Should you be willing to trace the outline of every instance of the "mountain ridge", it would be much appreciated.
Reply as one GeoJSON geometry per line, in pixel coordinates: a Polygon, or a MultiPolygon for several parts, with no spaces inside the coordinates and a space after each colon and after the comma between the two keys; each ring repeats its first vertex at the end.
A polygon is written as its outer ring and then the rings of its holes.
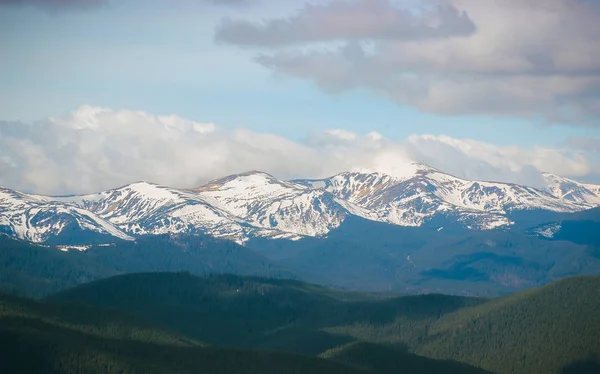
{"type": "Polygon", "coordinates": [[[179,189],[143,181],[92,194],[59,196],[27,194],[0,187],[0,231],[18,238],[36,242],[45,242],[59,235],[67,226],[76,231],[128,240],[140,235],[155,235],[175,233],[206,234],[243,243],[255,237],[298,240],[304,237],[322,237],[338,227],[350,216],[401,226],[443,225],[439,222],[450,221],[470,230],[506,229],[514,224],[513,212],[525,211],[576,212],[600,206],[600,187],[545,173],[546,190],[512,183],[473,181],[456,177],[421,163],[411,163],[400,177],[376,171],[351,171],[320,179],[280,180],[267,173],[255,170],[215,179],[195,188],[179,189]]]}

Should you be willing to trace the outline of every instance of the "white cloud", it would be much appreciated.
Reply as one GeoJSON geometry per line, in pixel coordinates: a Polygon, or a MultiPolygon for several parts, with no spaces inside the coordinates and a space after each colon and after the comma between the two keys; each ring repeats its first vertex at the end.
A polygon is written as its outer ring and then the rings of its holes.
{"type": "Polygon", "coordinates": [[[469,179],[500,181],[530,185],[538,187],[544,185],[540,173],[547,172],[565,176],[578,177],[584,176],[592,172],[592,168],[586,157],[582,153],[566,149],[558,149],[535,146],[531,148],[526,148],[515,146],[499,146],[470,139],[456,139],[448,136],[414,135],[409,137],[407,144],[414,155],[425,163],[429,163],[449,173],[469,179]]]}
{"type": "Polygon", "coordinates": [[[420,4],[430,4],[420,12],[425,15],[433,9],[441,13],[452,27],[442,29],[448,31],[434,34],[418,32],[429,29],[422,25],[427,19],[400,8],[394,0],[360,1],[332,0],[322,7],[306,6],[298,15],[256,23],[243,21],[226,23],[217,30],[217,39],[243,46],[253,45],[269,49],[256,57],[256,61],[275,72],[313,81],[326,92],[332,93],[365,88],[396,102],[430,112],[454,115],[466,114],[515,116],[582,125],[600,126],[600,11],[600,2],[587,0],[423,0],[420,4]],[[333,40],[343,47],[324,51],[310,46],[333,40]],[[369,4],[377,4],[373,11],[368,10],[369,4]],[[301,48],[295,47],[299,41],[305,42],[301,48]]]}
{"type": "Polygon", "coordinates": [[[530,149],[514,146],[503,147],[468,139],[456,139],[448,136],[414,135],[402,141],[394,141],[374,132],[359,135],[339,128],[314,135],[306,142],[295,142],[277,135],[255,132],[247,129],[223,130],[214,124],[192,121],[175,115],[158,116],[139,111],[119,110],[82,106],[66,117],[46,119],[33,123],[0,122],[0,185],[19,190],[55,194],[92,192],[112,188],[139,180],[145,180],[177,187],[193,187],[214,178],[250,170],[263,170],[283,179],[330,176],[339,172],[355,169],[376,170],[393,174],[405,173],[408,160],[421,161],[458,176],[473,179],[498,180],[535,185],[540,183],[540,170],[568,176],[584,176],[595,173],[582,153],[563,149],[536,147],[530,149]]]}

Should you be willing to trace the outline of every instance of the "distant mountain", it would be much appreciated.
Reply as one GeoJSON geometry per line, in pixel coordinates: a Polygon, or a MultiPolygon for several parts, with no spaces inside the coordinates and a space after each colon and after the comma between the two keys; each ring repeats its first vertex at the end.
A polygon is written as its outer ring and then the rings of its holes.
{"type": "Polygon", "coordinates": [[[596,185],[580,183],[569,179],[548,173],[544,173],[543,175],[546,181],[548,189],[553,195],[562,200],[589,206],[596,206],[600,205],[600,185],[596,185]]]}
{"type": "Polygon", "coordinates": [[[511,227],[520,212],[576,212],[600,205],[600,186],[588,185],[547,174],[548,188],[544,190],[514,184],[463,180],[420,163],[412,163],[403,175],[392,176],[375,172],[347,172],[322,180],[281,181],[263,172],[250,172],[217,179],[195,189],[184,190],[142,182],[91,195],[52,197],[26,194],[4,188],[0,189],[0,232],[25,240],[61,244],[88,244],[108,242],[112,239],[131,240],[143,235],[180,234],[205,234],[242,243],[254,238],[298,240],[302,238],[326,236],[351,216],[394,225],[416,227],[427,226],[442,230],[453,228],[480,230],[511,227]]]}
{"type": "MultiPolygon", "coordinates": [[[[390,291],[405,293],[425,293],[432,292],[462,295],[494,296],[503,295],[541,286],[564,277],[586,274],[600,274],[600,246],[595,247],[591,239],[599,237],[589,230],[587,237],[576,235],[573,229],[571,235],[561,240],[550,240],[532,231],[512,229],[508,230],[452,230],[447,226],[440,231],[434,227],[405,227],[367,220],[356,217],[348,217],[340,227],[332,231],[324,238],[309,238],[298,241],[254,239],[246,243],[248,247],[266,256],[280,266],[291,269],[302,279],[322,284],[351,289],[390,291]]],[[[573,221],[569,221],[573,228],[586,228],[586,223],[577,219],[586,212],[558,214],[564,218],[572,217],[573,221]]]]}
{"type": "Polygon", "coordinates": [[[333,193],[337,197],[363,208],[366,212],[359,211],[355,212],[364,218],[377,220],[403,226],[420,226],[441,216],[460,223],[465,227],[476,229],[488,229],[510,225],[509,213],[520,210],[541,210],[557,212],[569,212],[587,209],[600,204],[600,185],[597,192],[598,201],[564,200],[548,192],[525,186],[505,183],[470,181],[455,177],[420,163],[412,163],[412,169],[400,178],[378,173],[343,173],[327,179],[299,181],[315,188],[320,188],[333,193]]]}
{"type": "Polygon", "coordinates": [[[600,258],[600,208],[592,209],[568,215],[561,216],[557,221],[556,219],[528,229],[530,233],[539,237],[554,241],[564,241],[596,247],[598,254],[600,258]]]}
{"type": "Polygon", "coordinates": [[[548,286],[496,299],[475,298],[434,294],[415,296],[400,296],[338,291],[296,281],[220,275],[201,278],[175,273],[125,275],[87,284],[50,297],[51,302],[79,303],[95,307],[106,307],[129,312],[169,327],[196,340],[224,346],[285,351],[325,357],[382,373],[406,372],[411,373],[478,373],[478,367],[500,374],[584,374],[598,372],[578,370],[584,368],[598,370],[600,366],[596,359],[600,354],[600,318],[600,277],[575,277],[556,282],[548,286]]]}
{"type": "Polygon", "coordinates": [[[59,199],[51,199],[39,196],[25,194],[3,188],[0,188],[0,232],[22,239],[34,242],[45,242],[59,237],[64,233],[75,232],[77,237],[83,237],[86,242],[102,239],[106,240],[112,238],[129,240],[134,239],[111,223],[101,218],[97,215],[75,204],[59,199]]]}
{"type": "Polygon", "coordinates": [[[141,237],[133,241],[119,241],[111,244],[89,245],[68,245],[52,246],[16,240],[0,233],[0,292],[4,292],[33,297],[41,297],[80,284],[121,274],[152,271],[189,271],[196,275],[227,273],[285,278],[297,278],[295,274],[275,264],[262,255],[233,242],[200,235],[195,236],[159,235],[141,237]]]}
{"type": "Polygon", "coordinates": [[[338,226],[350,212],[329,193],[316,189],[311,189],[297,183],[280,181],[268,174],[260,172],[250,172],[224,178],[210,182],[196,190],[200,195],[256,228],[279,231],[286,234],[278,236],[280,237],[321,236],[338,226]]]}

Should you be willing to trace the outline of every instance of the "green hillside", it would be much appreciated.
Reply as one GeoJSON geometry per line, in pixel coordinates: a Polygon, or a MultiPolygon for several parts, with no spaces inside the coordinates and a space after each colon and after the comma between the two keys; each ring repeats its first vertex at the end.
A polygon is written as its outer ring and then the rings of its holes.
{"type": "MultiPolygon", "coordinates": [[[[496,299],[485,299],[431,294],[427,295],[393,297],[362,293],[337,291],[296,281],[222,275],[198,277],[183,273],[125,275],[86,284],[50,297],[51,301],[76,302],[101,307],[117,308],[156,321],[196,340],[223,346],[276,350],[315,355],[345,346],[341,352],[365,351],[383,345],[393,350],[405,349],[419,355],[437,359],[458,361],[499,373],[532,374],[575,373],[585,367],[599,368],[592,358],[600,353],[600,277],[575,277],[554,283],[546,287],[496,299]],[[375,345],[351,345],[366,341],[375,345]]],[[[364,367],[377,368],[357,361],[345,360],[364,367]]],[[[376,353],[389,357],[389,351],[380,352],[380,347],[376,353]]],[[[376,363],[393,362],[377,358],[376,363]]]]}
{"type": "Polygon", "coordinates": [[[514,374],[525,373],[557,373],[569,364],[600,357],[600,277],[576,277],[559,281],[545,287],[494,300],[476,307],[463,309],[440,320],[430,330],[427,342],[418,347],[417,352],[431,357],[450,358],[480,366],[499,373],[514,374]]]}
{"type": "Polygon", "coordinates": [[[397,368],[402,367],[402,374],[414,374],[418,373],[439,374],[459,373],[470,374],[480,374],[489,373],[488,371],[470,366],[466,364],[448,360],[438,360],[430,359],[404,351],[387,347],[382,345],[360,342],[355,342],[336,348],[324,352],[321,357],[351,364],[367,369],[374,370],[383,373],[394,373],[397,368]]]}
{"type": "MultiPolygon", "coordinates": [[[[224,275],[214,275],[206,277],[196,277],[186,273],[145,273],[119,276],[82,285],[49,298],[54,301],[70,301],[104,307],[118,308],[154,320],[197,339],[213,344],[246,348],[264,348],[316,355],[328,349],[356,340],[390,338],[387,328],[405,332],[404,338],[419,339],[440,316],[462,308],[480,303],[483,299],[438,295],[409,296],[392,298],[374,294],[338,291],[291,280],[280,280],[224,275]]],[[[403,339],[392,338],[395,343],[404,344],[403,339]]]]}
{"type": "Polygon", "coordinates": [[[8,374],[119,373],[191,373],[224,374],[335,373],[368,373],[369,371],[329,360],[290,354],[205,347],[194,341],[177,335],[121,312],[96,309],[75,305],[58,305],[2,296],[0,300],[0,359],[0,372],[8,374]]]}
{"type": "MultiPolygon", "coordinates": [[[[179,335],[138,317],[131,316],[120,311],[97,308],[70,303],[41,302],[0,295],[0,344],[3,348],[0,352],[0,373],[12,374],[129,373],[147,373],[266,374],[295,373],[328,374],[390,374],[394,373],[417,374],[451,373],[458,374],[485,374],[485,371],[451,361],[439,361],[375,345],[353,345],[330,351],[320,357],[313,357],[280,352],[211,347],[199,342],[179,335]]],[[[346,295],[349,299],[353,299],[355,295],[346,295]]]]}
{"type": "Polygon", "coordinates": [[[0,292],[29,297],[42,297],[87,282],[127,273],[166,271],[189,271],[198,275],[213,273],[223,273],[268,276],[278,278],[295,278],[295,275],[274,265],[263,256],[233,242],[204,236],[186,236],[164,235],[138,238],[135,242],[122,241],[105,245],[95,245],[82,252],[76,250],[62,251],[55,247],[41,245],[13,239],[0,233],[0,292]]]}

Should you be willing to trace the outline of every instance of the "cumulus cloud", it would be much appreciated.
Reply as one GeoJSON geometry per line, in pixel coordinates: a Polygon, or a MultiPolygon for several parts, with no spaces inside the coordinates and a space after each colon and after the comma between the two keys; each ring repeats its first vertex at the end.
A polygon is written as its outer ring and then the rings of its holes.
{"type": "Polygon", "coordinates": [[[418,12],[398,9],[390,0],[333,0],[326,5],[305,7],[297,16],[258,23],[249,21],[227,21],[217,29],[216,39],[238,45],[270,47],[271,52],[261,52],[256,58],[257,62],[277,73],[303,78],[314,82],[325,91],[334,93],[360,88],[369,89],[402,105],[408,105],[430,112],[451,115],[469,114],[503,116],[515,116],[569,124],[600,126],[600,26],[600,1],[581,0],[422,0],[428,6],[418,12]],[[327,49],[322,44],[335,40],[327,49]],[[299,42],[309,43],[300,47],[294,46],[299,42]],[[430,19],[436,19],[432,26],[430,19]]]}
{"type": "Polygon", "coordinates": [[[516,146],[499,146],[470,139],[457,139],[447,136],[419,135],[409,136],[408,143],[412,152],[416,157],[449,173],[469,179],[510,182],[539,187],[543,186],[544,182],[540,173],[547,172],[565,176],[578,177],[587,175],[593,170],[587,158],[582,153],[567,149],[558,149],[536,146],[532,148],[524,148],[516,146]]]}
{"type": "Polygon", "coordinates": [[[460,177],[474,179],[497,180],[535,185],[540,183],[540,170],[569,176],[584,176],[592,172],[587,159],[580,154],[559,149],[541,148],[501,147],[473,140],[429,135],[415,135],[400,141],[391,140],[376,132],[358,134],[339,129],[324,131],[303,142],[296,142],[277,135],[257,132],[246,129],[225,130],[214,124],[193,121],[174,115],[160,116],[138,111],[120,110],[82,106],[67,116],[47,119],[32,123],[0,122],[0,185],[24,191],[49,194],[86,193],[112,188],[139,180],[144,180],[179,187],[193,187],[214,178],[250,170],[263,170],[283,179],[331,176],[342,171],[366,169],[394,174],[403,173],[405,163],[411,160],[424,162],[460,177]]]}

